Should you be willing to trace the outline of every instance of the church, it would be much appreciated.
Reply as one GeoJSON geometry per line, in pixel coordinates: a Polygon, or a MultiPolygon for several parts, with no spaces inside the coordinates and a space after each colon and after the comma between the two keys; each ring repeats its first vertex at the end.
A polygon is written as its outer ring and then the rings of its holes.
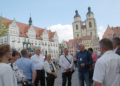
{"type": "Polygon", "coordinates": [[[97,38],[98,37],[97,32],[96,22],[94,16],[93,12],[92,12],[90,7],[88,7],[88,11],[86,15],[86,20],[83,21],[77,10],[75,11],[74,22],[72,23],[73,29],[73,34],[74,38],[80,38],[84,36],[92,36],[92,38],[97,38]]]}

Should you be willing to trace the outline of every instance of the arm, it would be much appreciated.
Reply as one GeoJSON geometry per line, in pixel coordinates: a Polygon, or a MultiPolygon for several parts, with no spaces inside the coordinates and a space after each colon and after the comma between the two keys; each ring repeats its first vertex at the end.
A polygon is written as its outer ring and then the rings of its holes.
{"type": "Polygon", "coordinates": [[[37,75],[35,70],[33,70],[32,73],[32,83],[34,83],[36,78],[36,74],[37,75]]]}
{"type": "Polygon", "coordinates": [[[71,63],[69,67],[70,68],[72,68],[73,64],[73,57],[71,55],[71,63]]]}
{"type": "Polygon", "coordinates": [[[106,65],[102,62],[98,60],[95,65],[94,74],[93,75],[93,79],[95,83],[94,86],[101,86],[104,80],[105,76],[105,70],[106,72],[105,68],[106,70],[105,66],[106,65]]]}
{"type": "Polygon", "coordinates": [[[35,67],[33,63],[33,60],[31,64],[32,74],[32,83],[34,83],[36,78],[37,73],[36,72],[35,67]]]}
{"type": "Polygon", "coordinates": [[[94,86],[102,86],[101,83],[97,82],[94,82],[94,86]]]}
{"type": "Polygon", "coordinates": [[[89,51],[87,51],[87,57],[89,62],[85,64],[88,65],[92,65],[93,64],[93,60],[91,55],[89,51]]]}

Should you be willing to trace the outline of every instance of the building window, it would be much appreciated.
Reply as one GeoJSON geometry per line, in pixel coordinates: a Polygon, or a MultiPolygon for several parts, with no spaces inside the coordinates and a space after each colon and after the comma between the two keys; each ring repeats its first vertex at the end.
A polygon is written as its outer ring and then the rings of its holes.
{"type": "Polygon", "coordinates": [[[92,36],[92,32],[90,32],[91,37],[92,36]]]}
{"type": "Polygon", "coordinates": [[[92,23],[90,21],[89,23],[89,28],[93,27],[92,26],[92,23]]]}
{"type": "Polygon", "coordinates": [[[79,37],[79,34],[77,34],[77,37],[79,37]]]}
{"type": "Polygon", "coordinates": [[[78,25],[76,25],[76,30],[78,30],[78,25]]]}

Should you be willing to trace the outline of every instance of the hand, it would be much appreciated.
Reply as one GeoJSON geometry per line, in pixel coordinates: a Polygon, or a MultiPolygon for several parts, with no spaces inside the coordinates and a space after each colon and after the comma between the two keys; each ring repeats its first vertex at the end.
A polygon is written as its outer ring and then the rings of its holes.
{"type": "Polygon", "coordinates": [[[67,67],[66,72],[69,72],[70,70],[70,68],[68,68],[67,67]]]}
{"type": "Polygon", "coordinates": [[[74,57],[74,61],[77,61],[79,59],[75,58],[74,57]]]}
{"type": "Polygon", "coordinates": [[[85,66],[84,62],[83,64],[82,62],[81,67],[84,68],[85,66]]]}
{"type": "Polygon", "coordinates": [[[51,74],[55,76],[56,78],[57,76],[56,72],[52,72],[51,74]]]}

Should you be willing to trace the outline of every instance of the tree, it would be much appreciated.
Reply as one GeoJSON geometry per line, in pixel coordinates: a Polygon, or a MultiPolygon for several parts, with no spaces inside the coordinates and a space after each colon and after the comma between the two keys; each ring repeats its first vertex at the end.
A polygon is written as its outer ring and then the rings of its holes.
{"type": "Polygon", "coordinates": [[[6,23],[3,22],[2,18],[0,18],[0,37],[7,35],[8,31],[8,25],[7,27],[6,23]]]}

